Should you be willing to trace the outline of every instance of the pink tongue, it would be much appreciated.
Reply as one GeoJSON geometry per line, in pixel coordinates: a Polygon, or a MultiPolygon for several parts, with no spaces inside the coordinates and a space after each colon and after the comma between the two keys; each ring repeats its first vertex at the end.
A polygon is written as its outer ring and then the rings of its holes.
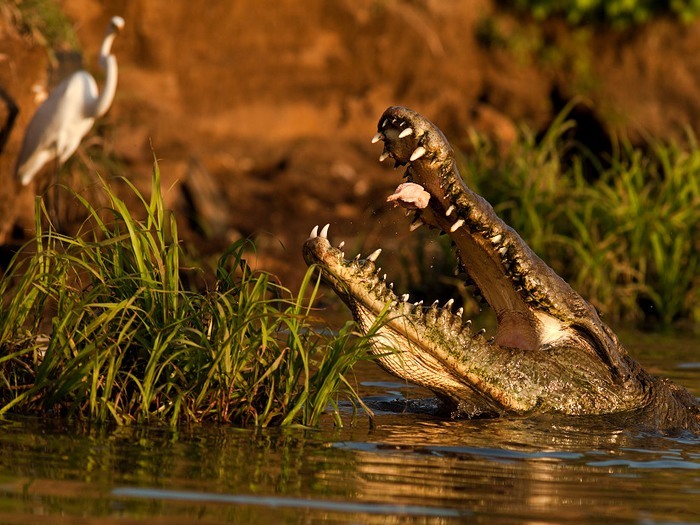
{"type": "Polygon", "coordinates": [[[534,321],[526,318],[521,314],[513,312],[505,315],[499,316],[499,323],[495,341],[498,345],[526,350],[534,350],[538,348],[540,343],[538,335],[533,325],[534,321]]]}
{"type": "Polygon", "coordinates": [[[387,202],[393,202],[407,209],[423,209],[427,207],[431,195],[418,184],[410,182],[400,184],[396,189],[395,192],[386,199],[387,202]]]}

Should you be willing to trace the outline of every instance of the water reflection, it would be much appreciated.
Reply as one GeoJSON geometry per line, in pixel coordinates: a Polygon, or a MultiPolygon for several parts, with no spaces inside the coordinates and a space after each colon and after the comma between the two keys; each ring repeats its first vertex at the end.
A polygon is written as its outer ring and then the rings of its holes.
{"type": "MultiPolygon", "coordinates": [[[[579,427],[548,427],[528,421],[508,422],[489,422],[482,426],[472,422],[423,424],[411,428],[417,432],[389,426],[375,442],[339,442],[337,447],[356,451],[356,477],[359,498],[384,491],[395,501],[411,501],[426,504],[431,501],[441,501],[452,507],[465,506],[479,515],[516,521],[526,516],[532,520],[577,521],[614,516],[618,519],[639,519],[638,507],[648,507],[651,514],[661,507],[672,507],[679,499],[688,502],[693,486],[698,486],[700,462],[693,448],[677,447],[678,442],[664,438],[637,436],[617,430],[592,430],[579,427]],[[656,468],[660,479],[673,474],[673,481],[659,494],[650,493],[650,479],[656,478],[656,468]],[[666,497],[682,485],[686,494],[666,497]],[[687,474],[679,473],[677,469],[690,470],[687,474]]],[[[696,439],[688,444],[697,446],[700,442],[696,439]]],[[[696,513],[700,507],[693,503],[696,513]]]]}
{"type": "Polygon", "coordinates": [[[392,380],[373,368],[364,371],[366,399],[380,408],[373,427],[365,415],[352,421],[348,410],[346,429],[334,429],[330,416],[321,430],[253,431],[214,426],[183,429],[176,432],[157,428],[100,428],[33,419],[13,419],[0,424],[0,523],[107,523],[113,522],[234,523],[458,523],[466,520],[491,523],[632,522],[700,522],[700,435],[669,436],[625,430],[592,418],[564,422],[552,418],[473,421],[454,421],[430,415],[430,402],[405,402],[421,398],[428,393],[392,380]],[[416,410],[388,410],[402,405],[416,410]]]}

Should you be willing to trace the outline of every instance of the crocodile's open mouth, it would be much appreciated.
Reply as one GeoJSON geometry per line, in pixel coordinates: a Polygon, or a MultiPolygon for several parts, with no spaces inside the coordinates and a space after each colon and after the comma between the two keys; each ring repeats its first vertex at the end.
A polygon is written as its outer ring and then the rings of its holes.
{"type": "MultiPolygon", "coordinates": [[[[489,203],[466,186],[459,173],[451,147],[438,128],[415,111],[393,106],[382,115],[373,142],[384,141],[380,162],[392,158],[397,165],[406,165],[405,180],[387,200],[414,212],[411,229],[426,224],[449,235],[456,248],[461,267],[495,313],[498,324],[493,338],[472,330],[469,321],[462,319],[462,309],[455,310],[451,301],[441,307],[412,304],[407,295],[397,296],[375,267],[379,249],[365,258],[346,259],[341,247],[333,248],[328,239],[328,227],[313,230],[303,249],[306,263],[320,267],[324,279],[350,308],[361,327],[366,331],[383,312],[388,320],[379,333],[377,347],[396,349],[401,357],[382,357],[378,362],[391,373],[428,387],[470,415],[511,411],[523,413],[553,401],[563,412],[578,413],[580,400],[570,394],[562,381],[566,375],[568,385],[579,384],[583,397],[596,390],[599,398],[615,378],[626,375],[625,354],[614,335],[599,319],[594,309],[529,248],[519,235],[498,217],[489,203]]],[[[589,408],[599,402],[591,396],[589,408]]]]}
{"type": "MultiPolygon", "coordinates": [[[[393,159],[397,166],[408,165],[404,175],[407,180],[387,200],[414,212],[411,231],[425,224],[447,233],[455,244],[461,267],[472,284],[495,313],[498,324],[494,339],[496,344],[519,349],[533,350],[567,336],[566,326],[569,322],[556,317],[556,294],[570,295],[571,288],[536,257],[518,235],[495,214],[489,203],[466,187],[457,169],[451,147],[437,127],[420,115],[408,109],[396,107],[386,111],[380,120],[373,142],[384,141],[384,148],[379,161],[393,159]]],[[[314,260],[332,268],[340,266],[370,269],[378,252],[365,259],[343,260],[340,250],[334,253],[322,240],[313,241],[313,233],[305,252],[314,260]]],[[[394,300],[414,310],[421,305],[408,304],[409,297],[404,295],[394,300]]],[[[451,301],[441,309],[441,314],[450,316],[453,305],[451,301]]],[[[375,276],[378,285],[382,284],[382,278],[375,276]]]]}

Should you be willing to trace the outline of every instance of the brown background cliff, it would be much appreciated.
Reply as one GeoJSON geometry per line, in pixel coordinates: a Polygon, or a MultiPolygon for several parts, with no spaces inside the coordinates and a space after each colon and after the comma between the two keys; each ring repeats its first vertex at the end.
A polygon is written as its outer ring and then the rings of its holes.
{"type": "MultiPolygon", "coordinates": [[[[199,214],[209,234],[196,244],[201,253],[218,253],[236,236],[257,234],[260,265],[273,271],[298,276],[304,269],[299,248],[313,224],[331,222],[334,239],[365,234],[366,248],[375,247],[372,236],[383,235],[382,247],[407,231],[407,223],[384,204],[384,198],[399,183],[399,176],[377,162],[380,147],[369,144],[379,116],[388,105],[404,105],[420,111],[440,126],[450,139],[458,144],[472,127],[490,135],[507,147],[521,122],[541,131],[568,100],[581,95],[586,101],[577,138],[595,148],[606,141],[608,132],[637,139],[649,135],[667,139],[682,136],[686,127],[697,130],[700,112],[700,26],[660,20],[627,32],[598,29],[572,30],[560,23],[532,24],[486,0],[440,1],[391,0],[279,1],[272,4],[251,0],[206,3],[165,0],[63,0],[60,5],[74,25],[84,52],[84,66],[101,80],[95,57],[109,17],[123,15],[127,26],[114,45],[121,73],[114,106],[89,137],[102,136],[101,146],[124,164],[123,174],[147,190],[154,152],[159,159],[170,205],[181,212],[178,219],[188,239],[202,239],[184,220],[189,211],[199,214]]],[[[7,15],[0,18],[0,83],[21,109],[0,162],[0,243],[14,244],[31,235],[34,187],[19,189],[11,173],[24,130],[36,107],[34,85],[49,86],[50,68],[45,50],[28,36],[19,34],[7,15]]],[[[0,103],[0,122],[8,111],[0,103]]]]}

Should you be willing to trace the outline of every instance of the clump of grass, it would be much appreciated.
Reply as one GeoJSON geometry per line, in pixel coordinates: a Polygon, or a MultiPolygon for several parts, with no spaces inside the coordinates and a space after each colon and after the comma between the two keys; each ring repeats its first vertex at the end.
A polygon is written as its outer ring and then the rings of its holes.
{"type": "Polygon", "coordinates": [[[164,208],[157,165],[148,201],[127,181],[143,206],[143,218],[139,220],[111,190],[105,180],[99,180],[110,204],[100,211],[78,196],[90,217],[79,236],[64,236],[49,227],[42,231],[42,201],[37,201],[35,252],[30,256],[18,254],[0,283],[4,303],[0,316],[0,413],[53,413],[121,424],[158,421],[172,424],[210,420],[243,425],[315,425],[330,405],[339,424],[337,401],[342,394],[361,404],[346,376],[355,362],[368,358],[368,336],[356,337],[352,324],[345,325],[336,336],[326,336],[313,329],[313,306],[319,282],[310,269],[296,297],[268,273],[250,271],[243,257],[252,242],[244,240],[232,245],[217,263],[217,288],[202,293],[186,290],[181,281],[180,249],[175,218],[164,208]]]}
{"type": "Polygon", "coordinates": [[[607,159],[595,159],[585,149],[565,138],[572,124],[563,112],[539,141],[531,131],[523,130],[519,139],[507,153],[501,154],[493,144],[478,135],[471,135],[472,152],[463,159],[468,184],[487,198],[506,222],[515,228],[537,253],[614,322],[652,323],[667,327],[679,321],[700,322],[700,189],[700,152],[693,136],[689,135],[687,145],[651,141],[643,146],[622,145],[607,159]]]}

